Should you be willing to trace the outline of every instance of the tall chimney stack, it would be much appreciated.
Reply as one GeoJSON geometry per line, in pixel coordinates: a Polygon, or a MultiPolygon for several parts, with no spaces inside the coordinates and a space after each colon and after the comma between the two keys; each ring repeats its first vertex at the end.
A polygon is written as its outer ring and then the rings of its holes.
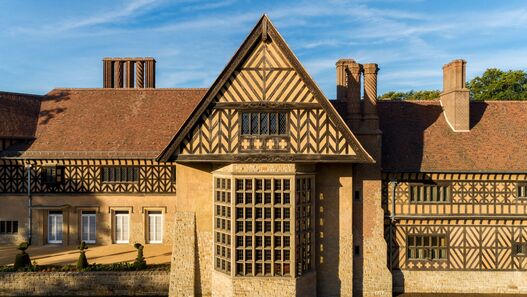
{"type": "Polygon", "coordinates": [[[364,71],[364,102],[363,100],[364,108],[363,107],[364,116],[363,114],[364,126],[369,130],[377,130],[379,127],[377,109],[377,76],[379,69],[378,65],[373,63],[363,65],[364,71]]]}
{"type": "Polygon", "coordinates": [[[156,59],[148,57],[146,58],[103,58],[103,88],[155,88],[155,67],[156,59]]]}
{"type": "Polygon", "coordinates": [[[345,102],[347,113],[347,120],[351,120],[351,124],[353,128],[358,128],[361,116],[361,102],[360,98],[361,92],[360,88],[361,82],[362,65],[357,63],[352,59],[341,59],[336,62],[337,80],[337,101],[345,102]]]}
{"type": "Polygon", "coordinates": [[[440,96],[440,101],[443,108],[446,119],[454,132],[465,132],[470,130],[470,112],[469,91],[466,87],[466,61],[459,59],[451,62],[443,66],[443,91],[440,96]]]}

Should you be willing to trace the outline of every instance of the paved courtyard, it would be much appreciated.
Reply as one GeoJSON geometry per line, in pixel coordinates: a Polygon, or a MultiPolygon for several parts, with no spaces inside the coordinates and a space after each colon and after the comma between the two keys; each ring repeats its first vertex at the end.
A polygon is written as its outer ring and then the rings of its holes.
{"type": "MultiPolygon", "coordinates": [[[[32,261],[36,261],[40,265],[47,265],[52,264],[57,265],[76,264],[79,254],[76,246],[60,246],[47,245],[41,246],[30,247],[27,251],[30,255],[32,261]]],[[[133,261],[137,254],[136,249],[131,245],[114,244],[107,246],[90,246],[86,253],[89,263],[98,263],[103,264],[133,261]]],[[[148,264],[159,264],[170,263],[170,259],[172,247],[171,245],[145,245],[144,251],[144,255],[148,264]]],[[[0,265],[4,265],[13,264],[15,256],[19,252],[14,245],[0,245],[0,265]]]]}

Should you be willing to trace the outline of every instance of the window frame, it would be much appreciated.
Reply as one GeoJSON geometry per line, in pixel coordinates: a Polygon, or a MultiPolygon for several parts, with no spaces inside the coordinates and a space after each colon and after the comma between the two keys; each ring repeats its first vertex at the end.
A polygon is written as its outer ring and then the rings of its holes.
{"type": "Polygon", "coordinates": [[[18,234],[19,225],[19,221],[17,220],[0,220],[0,235],[14,235],[18,234]],[[9,223],[9,229],[8,226],[8,221],[9,223]],[[3,228],[3,232],[2,230],[3,228]]]}
{"type": "Polygon", "coordinates": [[[112,221],[114,222],[114,229],[113,231],[114,235],[114,243],[117,244],[129,244],[130,242],[131,217],[131,211],[129,210],[114,210],[113,213],[113,217],[112,221]],[[127,218],[127,225],[126,240],[122,240],[118,239],[118,232],[117,228],[118,222],[118,217],[123,217],[126,216],[127,218]]]}
{"type": "Polygon", "coordinates": [[[52,164],[54,165],[46,165],[42,166],[41,176],[41,180],[44,185],[52,187],[55,187],[64,183],[64,175],[65,167],[61,165],[52,164]]]}
{"type": "Polygon", "coordinates": [[[147,243],[150,244],[163,244],[164,236],[164,214],[162,210],[151,209],[147,211],[146,215],[147,219],[146,229],[147,239],[147,243]],[[160,227],[160,238],[155,240],[152,240],[151,231],[151,218],[153,217],[160,217],[160,225],[155,227],[160,227]]]}
{"type": "Polygon", "coordinates": [[[516,199],[527,200],[527,182],[517,182],[516,184],[515,191],[516,199]],[[524,194],[524,196],[519,195],[521,190],[524,194]]]}
{"type": "Polygon", "coordinates": [[[132,184],[139,183],[140,179],[140,171],[141,167],[136,165],[105,165],[100,167],[100,177],[101,183],[106,184],[132,184]],[[126,179],[122,180],[122,171],[124,167],[126,171],[126,179]],[[119,180],[116,179],[116,175],[117,169],[119,172],[119,180]],[[109,170],[107,177],[105,172],[106,168],[109,170]],[[132,179],[128,180],[130,176],[130,170],[132,173],[132,179]],[[115,172],[110,172],[111,169],[115,172]]]}
{"type": "Polygon", "coordinates": [[[447,204],[452,202],[452,184],[449,182],[423,183],[414,182],[408,184],[408,200],[410,204],[447,204]],[[418,199],[414,199],[414,187],[418,187],[419,193],[418,199]],[[434,194],[433,189],[437,189],[437,200],[432,200],[434,194]],[[441,191],[446,191],[445,196],[445,200],[440,200],[441,196],[441,191]],[[426,200],[425,199],[428,192],[430,193],[430,199],[426,200]]]}
{"type": "Polygon", "coordinates": [[[242,137],[260,137],[289,136],[290,128],[289,130],[290,116],[289,111],[285,110],[244,110],[240,112],[239,126],[240,126],[239,132],[242,137]],[[271,114],[276,114],[276,133],[271,133],[271,114]],[[267,114],[267,132],[263,133],[262,130],[262,114],[267,114]],[[257,133],[253,133],[252,129],[253,121],[253,115],[257,114],[258,122],[257,129],[257,133]],[[246,114],[248,118],[248,133],[245,132],[244,125],[246,114]],[[282,114],[285,119],[285,123],[281,126],[280,121],[282,114]],[[281,131],[281,127],[284,127],[284,132],[281,131]]]}
{"type": "MultiPolygon", "coordinates": [[[[81,242],[83,241],[87,244],[96,244],[97,238],[97,220],[98,222],[97,215],[97,211],[95,210],[82,210],[80,216],[80,238],[81,242]],[[90,217],[92,216],[94,217],[95,225],[95,230],[94,234],[95,238],[92,240],[88,240],[83,238],[83,229],[84,225],[83,220],[84,217],[90,217]]],[[[88,227],[90,231],[89,222],[89,218],[88,220],[88,227]]],[[[89,237],[89,233],[88,231],[88,235],[89,237]]]]}
{"type": "Polygon", "coordinates": [[[412,261],[448,261],[449,255],[448,256],[449,246],[448,238],[447,234],[441,233],[435,234],[407,234],[406,239],[406,256],[407,260],[412,261]],[[417,257],[412,256],[415,254],[419,254],[418,250],[422,250],[424,257],[415,256],[417,257]],[[439,253],[439,258],[432,256],[434,249],[439,253]],[[434,237],[438,243],[434,246],[433,242],[434,237]],[[418,238],[423,243],[418,246],[418,238]],[[440,244],[442,240],[440,239],[444,239],[444,246],[440,244]],[[411,238],[413,238],[413,245],[410,244],[411,238]],[[444,251],[444,257],[441,257],[442,251],[444,251]],[[425,244],[425,241],[428,241],[428,244],[425,244]]]}

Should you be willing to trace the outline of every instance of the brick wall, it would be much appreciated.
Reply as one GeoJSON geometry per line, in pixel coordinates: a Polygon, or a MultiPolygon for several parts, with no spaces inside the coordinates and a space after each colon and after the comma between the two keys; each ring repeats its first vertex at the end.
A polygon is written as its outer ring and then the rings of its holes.
{"type": "Polygon", "coordinates": [[[159,271],[142,271],[138,272],[32,272],[0,273],[0,296],[87,296],[163,296],[168,294],[169,284],[169,272],[159,271]]]}

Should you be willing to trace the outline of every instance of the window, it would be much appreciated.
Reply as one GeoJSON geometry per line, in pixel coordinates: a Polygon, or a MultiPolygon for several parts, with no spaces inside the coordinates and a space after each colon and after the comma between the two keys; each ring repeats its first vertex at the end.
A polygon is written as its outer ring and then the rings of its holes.
{"type": "Polygon", "coordinates": [[[18,221],[0,221],[0,234],[17,234],[18,232],[18,221]]]}
{"type": "Polygon", "coordinates": [[[450,185],[443,185],[421,184],[414,185],[409,186],[410,194],[410,202],[417,203],[440,203],[449,202],[451,193],[450,189],[450,185]]]}
{"type": "Polygon", "coordinates": [[[96,242],[96,211],[82,211],[81,216],[81,241],[83,241],[90,244],[95,244],[96,242]]]}
{"type": "Polygon", "coordinates": [[[48,243],[62,243],[63,233],[62,235],[63,229],[63,215],[62,211],[49,211],[48,216],[48,243]]]}
{"type": "Polygon", "coordinates": [[[519,243],[515,242],[512,246],[512,254],[515,256],[527,256],[527,243],[519,243]]]}
{"type": "Polygon", "coordinates": [[[214,215],[215,225],[214,231],[215,237],[214,241],[215,245],[214,247],[215,259],[215,269],[230,274],[231,272],[231,221],[232,217],[231,212],[231,179],[225,178],[215,178],[215,184],[214,205],[215,211],[214,215]]]}
{"type": "Polygon", "coordinates": [[[517,198],[522,198],[526,199],[527,197],[527,183],[519,183],[521,184],[517,184],[517,198]]]}
{"type": "Polygon", "coordinates": [[[148,211],[148,243],[162,243],[163,227],[163,216],[161,211],[148,211]]]}
{"type": "Polygon", "coordinates": [[[247,276],[276,276],[291,275],[291,237],[292,232],[291,227],[291,179],[269,178],[236,178],[235,183],[235,221],[236,275],[247,276]]]}
{"type": "Polygon", "coordinates": [[[119,183],[130,182],[137,182],[139,179],[139,167],[135,166],[103,166],[102,169],[102,182],[109,183],[115,182],[119,183]]]}
{"type": "Polygon", "coordinates": [[[300,240],[296,244],[296,265],[297,267],[296,272],[297,276],[301,276],[305,272],[311,270],[312,264],[312,247],[313,241],[312,236],[313,232],[312,219],[312,213],[313,185],[314,181],[309,177],[301,177],[296,179],[295,189],[296,189],[295,201],[296,211],[295,221],[297,240],[300,240]]]}
{"type": "Polygon", "coordinates": [[[407,255],[408,259],[419,260],[442,260],[447,258],[446,235],[408,235],[407,240],[407,255]]]}
{"type": "Polygon", "coordinates": [[[287,135],[287,114],[284,112],[243,112],[241,119],[242,135],[287,135]]]}
{"type": "Polygon", "coordinates": [[[129,243],[129,212],[127,211],[115,211],[115,242],[118,243],[129,243]]]}
{"type": "Polygon", "coordinates": [[[44,166],[42,170],[42,182],[46,185],[50,186],[54,186],[58,185],[62,183],[64,178],[64,167],[60,166],[44,166]]]}

